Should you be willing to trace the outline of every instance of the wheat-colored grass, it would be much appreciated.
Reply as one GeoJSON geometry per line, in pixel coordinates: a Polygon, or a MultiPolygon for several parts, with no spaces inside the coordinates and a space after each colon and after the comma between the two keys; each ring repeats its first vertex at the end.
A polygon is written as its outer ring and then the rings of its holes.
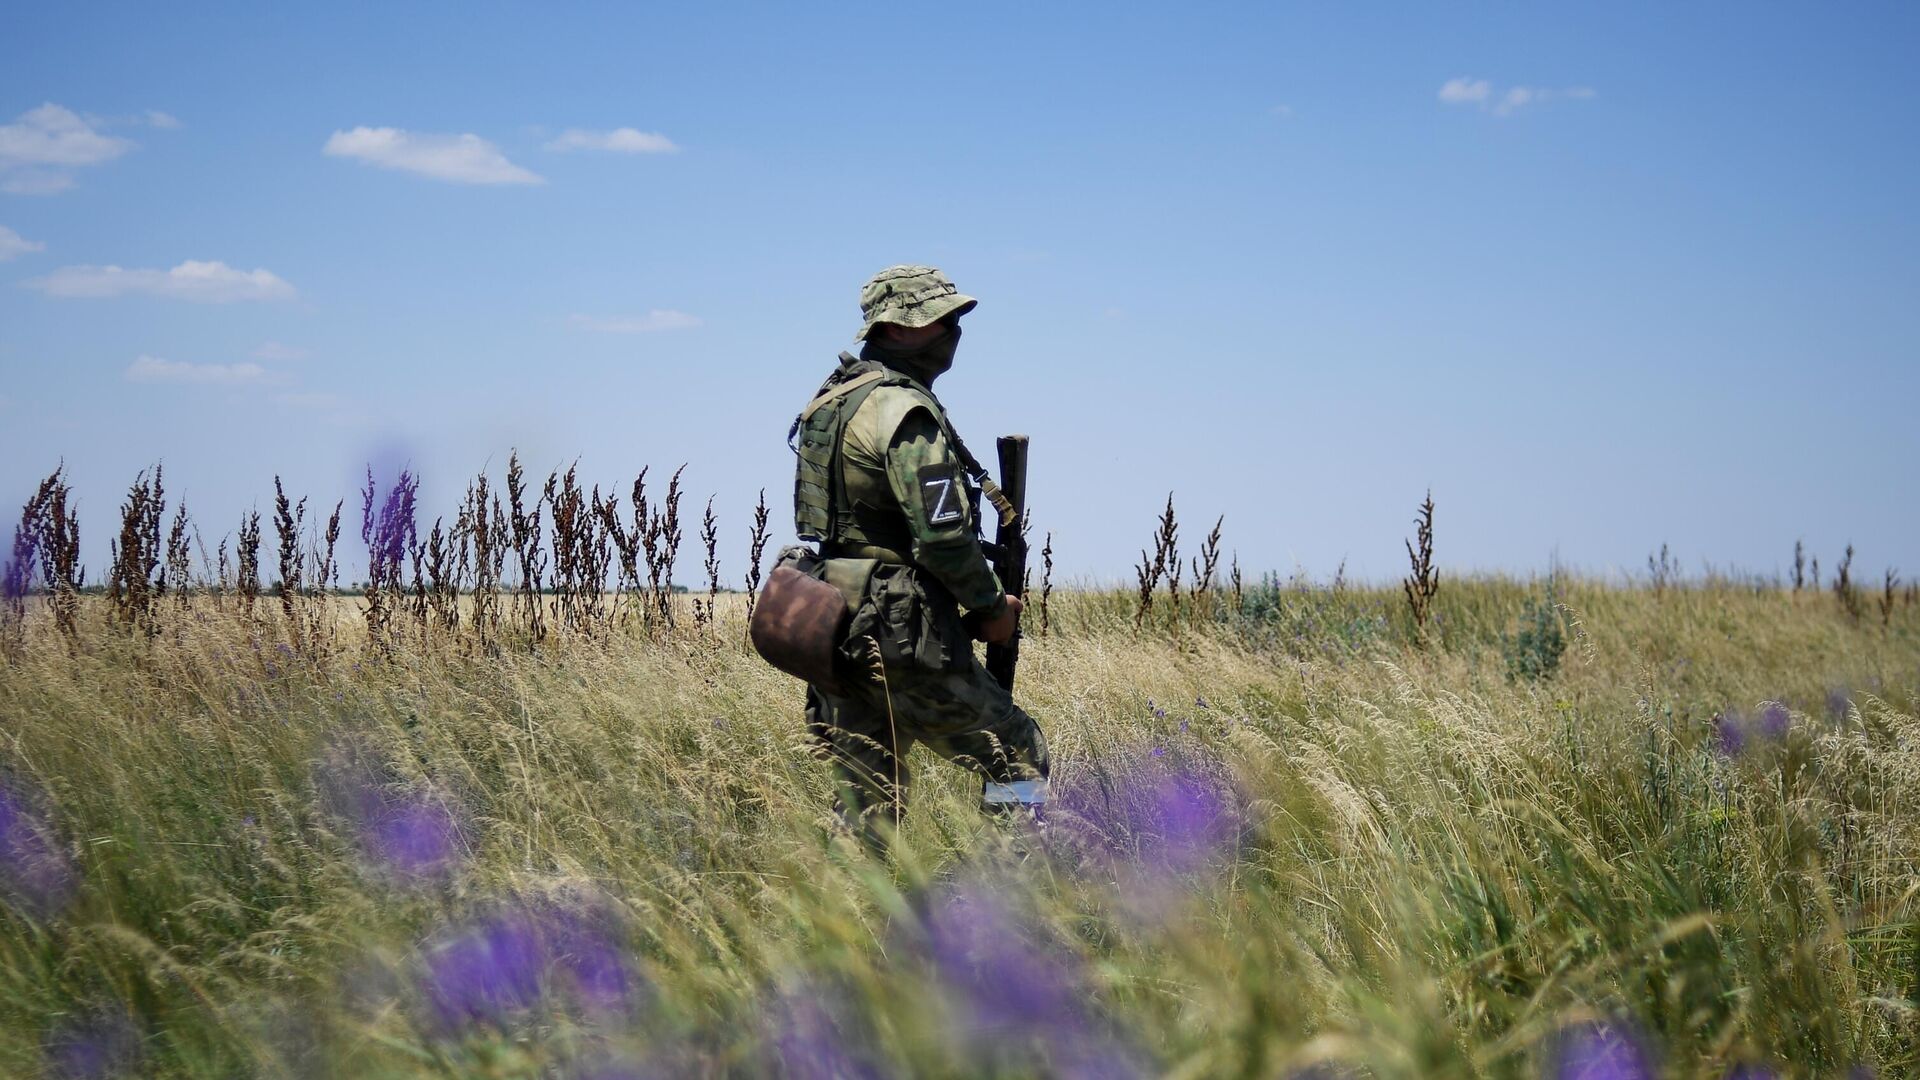
{"type": "Polygon", "coordinates": [[[1297,590],[1259,625],[1196,616],[1174,629],[1162,604],[1138,632],[1128,594],[1056,591],[1049,637],[1026,640],[1018,696],[1048,730],[1063,807],[1043,840],[975,813],[976,780],[919,756],[912,808],[890,864],[877,863],[832,829],[828,778],[801,735],[798,686],[744,649],[739,597],[722,597],[717,626],[657,640],[629,635],[475,655],[458,642],[411,639],[389,653],[366,647],[343,600],[338,643],[322,658],[291,651],[275,604],[248,619],[201,601],[165,612],[153,639],[114,630],[90,600],[73,644],[31,619],[23,650],[0,667],[1,781],[20,808],[0,856],[71,869],[71,888],[11,889],[0,915],[0,1075],[34,1076],[92,1050],[138,1076],[1050,1075],[1278,1076],[1319,1064],[1384,1077],[1538,1076],[1567,1025],[1604,1016],[1642,1034],[1674,1077],[1718,1076],[1739,1060],[1768,1061],[1788,1075],[1840,1075],[1855,1063],[1914,1076],[1920,967],[1920,616],[1903,608],[1888,627],[1852,624],[1829,597],[1715,586],[1649,591],[1565,581],[1557,592],[1571,637],[1559,674],[1541,683],[1508,681],[1501,645],[1532,585],[1492,579],[1444,584],[1424,647],[1411,646],[1397,592],[1297,590]],[[588,911],[628,991],[616,1005],[589,1002],[557,936],[543,930],[538,988],[485,1020],[450,1024],[432,1009],[436,966],[489,925],[588,911]],[[357,784],[442,808],[455,823],[456,859],[412,877],[385,863],[338,789],[357,784]],[[1013,1021],[984,1006],[973,978],[1019,1002],[1023,967],[988,948],[960,973],[928,941],[958,896],[1005,910],[993,927],[1072,1001],[1013,1021]],[[1097,811],[1175,777],[1226,784],[1198,852],[1173,850],[1158,817],[1101,820],[1097,811]],[[1760,715],[1767,701],[1788,707],[1789,730],[1728,753],[1715,714],[1760,715]]]}

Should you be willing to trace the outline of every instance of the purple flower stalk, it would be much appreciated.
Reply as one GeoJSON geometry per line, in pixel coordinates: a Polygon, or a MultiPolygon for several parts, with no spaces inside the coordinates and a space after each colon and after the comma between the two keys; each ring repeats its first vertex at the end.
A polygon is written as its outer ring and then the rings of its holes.
{"type": "Polygon", "coordinates": [[[1074,987],[1060,958],[1037,945],[997,898],[980,889],[956,894],[930,911],[927,924],[928,945],[939,971],[948,984],[960,990],[980,1025],[989,1028],[1079,1028],[1083,1021],[1074,987]]]}
{"type": "Polygon", "coordinates": [[[424,799],[414,798],[392,802],[382,808],[366,829],[367,847],[391,869],[404,877],[421,878],[444,875],[458,862],[457,847],[460,838],[459,829],[451,813],[442,805],[424,799]]]}
{"type": "Polygon", "coordinates": [[[463,926],[426,952],[420,984],[430,1018],[441,1032],[451,1035],[470,1025],[504,1026],[517,1014],[544,1002],[571,1003],[598,1017],[631,1012],[644,1000],[645,980],[622,947],[606,913],[580,908],[540,911],[507,908],[463,926]]]}
{"type": "Polygon", "coordinates": [[[598,914],[584,911],[570,911],[554,915],[545,921],[546,935],[553,960],[575,998],[590,1010],[601,1013],[627,1012],[641,1001],[645,988],[644,978],[635,968],[609,924],[611,920],[598,914]]]}
{"type": "Polygon", "coordinates": [[[406,469],[401,470],[393,486],[382,500],[377,499],[373,471],[369,465],[363,497],[363,521],[362,536],[369,553],[369,581],[376,586],[398,588],[402,577],[402,563],[416,537],[415,506],[419,480],[406,469]]]}
{"type": "Polygon", "coordinates": [[[1755,724],[1759,733],[1767,741],[1779,742],[1785,739],[1791,727],[1791,716],[1785,705],[1779,702],[1768,702],[1763,708],[1755,724]]]}
{"type": "Polygon", "coordinates": [[[541,996],[545,958],[540,932],[531,919],[521,915],[508,915],[479,925],[437,948],[428,958],[422,986],[434,1016],[444,1029],[452,1031],[470,1024],[500,1024],[516,1011],[532,1006],[541,996]]]}
{"type": "Polygon", "coordinates": [[[1657,1075],[1650,1054],[1642,1040],[1624,1025],[1603,1022],[1582,1024],[1562,1032],[1548,1076],[1553,1080],[1652,1080],[1657,1075]]]}
{"type": "Polygon", "coordinates": [[[1737,710],[1730,709],[1715,717],[1715,736],[1716,748],[1722,756],[1732,758],[1740,756],[1746,749],[1748,742],[1748,733],[1745,720],[1737,710]]]}
{"type": "Polygon", "coordinates": [[[1151,907],[1156,901],[1146,893],[1152,878],[1170,879],[1199,870],[1233,842],[1241,826],[1240,810],[1229,779],[1218,771],[1181,763],[1162,746],[1139,758],[1131,768],[1095,767],[1093,776],[1080,775],[1055,785],[1055,832],[1067,845],[1090,847],[1093,855],[1105,854],[1111,865],[1118,864],[1130,878],[1129,896],[1151,907]]]}
{"type": "Polygon", "coordinates": [[[0,573],[0,599],[4,599],[10,606],[16,607],[29,594],[32,584],[38,546],[38,530],[26,527],[17,527],[13,540],[11,554],[0,573]]]}
{"type": "Polygon", "coordinates": [[[333,745],[315,779],[327,808],[347,821],[372,864],[401,881],[423,882],[450,877],[460,864],[464,837],[454,808],[433,791],[398,788],[392,784],[390,771],[381,765],[353,738],[347,737],[333,745]]]}

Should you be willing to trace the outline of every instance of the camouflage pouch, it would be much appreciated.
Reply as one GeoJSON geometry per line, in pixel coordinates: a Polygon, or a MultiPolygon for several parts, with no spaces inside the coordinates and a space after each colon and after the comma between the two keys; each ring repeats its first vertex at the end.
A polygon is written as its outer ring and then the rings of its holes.
{"type": "Polygon", "coordinates": [[[838,657],[849,619],[849,608],[843,593],[824,578],[825,563],[810,549],[796,546],[781,551],[750,624],[750,638],[756,650],[770,664],[832,694],[841,691],[838,657]]]}
{"type": "Polygon", "coordinates": [[[883,664],[929,671],[963,671],[971,654],[971,640],[961,623],[956,602],[944,589],[928,588],[911,566],[881,563],[876,568],[867,589],[865,602],[856,610],[853,622],[854,633],[864,632],[878,642],[883,664]]]}

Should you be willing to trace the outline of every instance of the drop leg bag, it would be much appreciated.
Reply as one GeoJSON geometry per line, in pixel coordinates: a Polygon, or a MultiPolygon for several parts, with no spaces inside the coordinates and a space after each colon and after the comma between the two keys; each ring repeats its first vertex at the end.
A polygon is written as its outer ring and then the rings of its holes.
{"type": "Polygon", "coordinates": [[[840,694],[843,687],[834,662],[852,613],[843,590],[824,579],[827,565],[814,550],[796,545],[782,550],[752,615],[749,634],[756,651],[773,666],[831,694],[840,694]]]}

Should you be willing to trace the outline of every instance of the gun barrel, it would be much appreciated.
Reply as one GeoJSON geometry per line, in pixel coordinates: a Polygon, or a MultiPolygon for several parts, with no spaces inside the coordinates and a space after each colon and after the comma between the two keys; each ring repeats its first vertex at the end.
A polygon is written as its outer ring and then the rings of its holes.
{"type": "MultiPolygon", "coordinates": [[[[994,568],[1005,591],[1016,596],[1024,591],[1027,551],[1024,537],[1029,439],[1024,435],[1009,435],[997,439],[1001,489],[1016,511],[1013,523],[1001,522],[996,537],[999,554],[994,561],[994,568]]],[[[988,645],[986,661],[987,671],[1006,689],[1012,690],[1017,665],[1020,635],[1017,627],[1014,636],[1003,645],[988,645]]]]}

